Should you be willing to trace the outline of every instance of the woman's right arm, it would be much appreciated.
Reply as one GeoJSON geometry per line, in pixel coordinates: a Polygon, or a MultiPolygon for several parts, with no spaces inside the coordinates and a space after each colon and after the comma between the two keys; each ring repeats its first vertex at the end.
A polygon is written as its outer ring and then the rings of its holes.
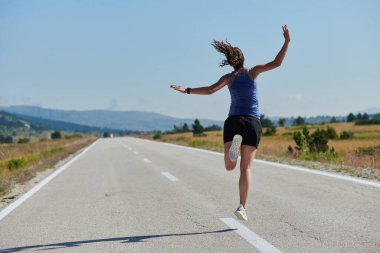
{"type": "Polygon", "coordinates": [[[290,42],[290,35],[286,25],[282,26],[283,32],[283,34],[285,41],[281,49],[273,61],[263,65],[258,65],[254,67],[249,70],[249,74],[254,81],[257,78],[260,73],[271,70],[280,66],[281,66],[282,63],[287,51],[288,46],[290,42]]]}

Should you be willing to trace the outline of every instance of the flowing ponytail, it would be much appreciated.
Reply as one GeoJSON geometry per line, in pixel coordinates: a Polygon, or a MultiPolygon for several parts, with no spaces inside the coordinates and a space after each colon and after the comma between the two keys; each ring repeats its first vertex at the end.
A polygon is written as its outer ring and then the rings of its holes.
{"type": "Polygon", "coordinates": [[[228,42],[213,40],[212,46],[219,52],[225,55],[226,59],[223,60],[218,66],[222,67],[226,65],[230,65],[236,70],[241,68],[244,64],[244,56],[242,52],[238,47],[234,47],[228,42]]]}

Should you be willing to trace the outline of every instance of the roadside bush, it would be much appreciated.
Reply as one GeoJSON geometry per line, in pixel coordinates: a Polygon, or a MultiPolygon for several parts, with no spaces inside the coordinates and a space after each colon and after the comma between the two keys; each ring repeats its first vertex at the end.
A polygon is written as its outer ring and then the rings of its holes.
{"type": "Polygon", "coordinates": [[[9,160],[8,159],[7,166],[9,170],[9,171],[13,171],[18,169],[26,167],[28,165],[28,161],[24,157],[20,157],[18,158],[13,158],[9,160]]]}
{"type": "Polygon", "coordinates": [[[209,143],[207,142],[209,141],[201,140],[193,140],[189,141],[189,146],[194,147],[198,147],[203,146],[209,143]]]}
{"type": "MultiPolygon", "coordinates": [[[[299,157],[303,160],[312,161],[317,160],[321,158],[330,161],[339,161],[339,154],[333,148],[329,149],[328,142],[328,132],[324,129],[319,129],[319,128],[310,135],[310,131],[305,126],[301,132],[293,132],[293,139],[296,144],[295,148],[298,152],[299,157]]],[[[293,149],[290,145],[288,148],[288,153],[293,153],[293,149]]]]}
{"type": "Polygon", "coordinates": [[[337,139],[338,137],[338,135],[336,131],[333,127],[328,126],[326,132],[327,138],[330,139],[337,139]]]}
{"type": "Polygon", "coordinates": [[[159,130],[159,132],[157,132],[153,135],[153,139],[161,139],[162,138],[162,134],[159,130]]]}
{"type": "Polygon", "coordinates": [[[20,138],[17,143],[21,144],[24,143],[29,143],[30,141],[30,139],[28,138],[20,138]]]}
{"type": "Polygon", "coordinates": [[[311,153],[313,153],[326,152],[328,149],[328,144],[327,146],[328,141],[328,137],[327,132],[323,129],[317,129],[311,136],[309,144],[309,149],[311,153]]]}
{"type": "Polygon", "coordinates": [[[51,133],[51,139],[61,139],[62,137],[62,135],[60,131],[55,131],[51,133]]]}
{"type": "Polygon", "coordinates": [[[270,127],[266,128],[266,130],[264,134],[266,136],[271,136],[275,135],[275,134],[277,130],[275,126],[270,127]]]}
{"type": "Polygon", "coordinates": [[[354,138],[354,133],[352,132],[346,131],[344,131],[341,133],[339,138],[342,139],[350,139],[354,138]]]}
{"type": "Polygon", "coordinates": [[[66,150],[65,149],[64,147],[57,147],[55,148],[54,148],[47,150],[43,152],[43,157],[46,158],[53,156],[66,150]]]}

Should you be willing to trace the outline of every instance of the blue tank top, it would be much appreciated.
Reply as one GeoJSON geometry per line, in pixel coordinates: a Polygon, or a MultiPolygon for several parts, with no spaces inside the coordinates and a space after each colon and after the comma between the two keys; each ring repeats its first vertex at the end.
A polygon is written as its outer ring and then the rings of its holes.
{"type": "Polygon", "coordinates": [[[229,87],[231,98],[231,102],[229,114],[228,116],[241,115],[247,115],[255,117],[260,120],[259,108],[258,95],[258,91],[256,82],[250,79],[247,73],[240,73],[236,75],[236,76],[233,82],[229,87]]]}

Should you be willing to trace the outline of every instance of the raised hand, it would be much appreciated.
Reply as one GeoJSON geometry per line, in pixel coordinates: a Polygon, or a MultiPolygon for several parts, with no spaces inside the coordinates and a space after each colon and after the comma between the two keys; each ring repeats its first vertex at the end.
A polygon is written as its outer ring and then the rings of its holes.
{"type": "Polygon", "coordinates": [[[282,26],[283,34],[285,41],[291,42],[290,41],[290,35],[288,30],[287,25],[283,25],[285,26],[282,26]]]}
{"type": "Polygon", "coordinates": [[[182,93],[186,93],[186,88],[183,87],[178,85],[171,85],[170,88],[171,88],[178,91],[182,93]]]}

